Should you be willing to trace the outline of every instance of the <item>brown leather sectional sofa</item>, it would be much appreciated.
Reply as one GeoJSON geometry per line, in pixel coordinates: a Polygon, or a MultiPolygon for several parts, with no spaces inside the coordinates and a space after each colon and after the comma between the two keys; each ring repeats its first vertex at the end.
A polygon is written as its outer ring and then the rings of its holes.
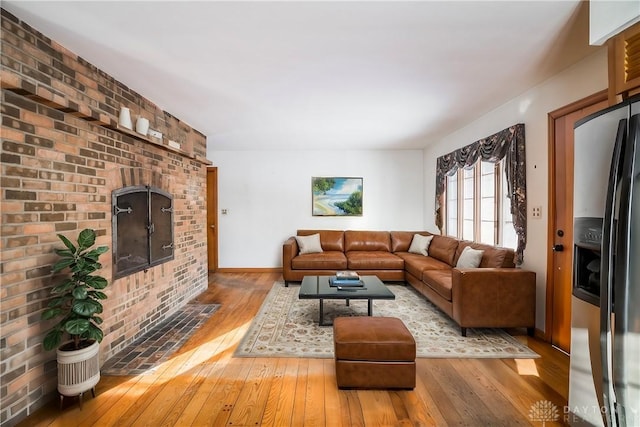
{"type": "Polygon", "coordinates": [[[340,270],[352,270],[361,275],[375,275],[386,282],[407,282],[459,324],[462,335],[466,337],[466,328],[475,327],[516,328],[525,327],[530,335],[535,331],[535,273],[517,268],[514,263],[514,251],[510,249],[458,240],[447,236],[434,235],[428,248],[428,256],[408,252],[414,235],[431,236],[429,232],[392,231],[322,230],[297,230],[297,236],[308,236],[319,233],[322,252],[300,254],[296,239],[292,236],[283,243],[283,277],[287,286],[291,282],[299,282],[306,275],[331,275],[340,270]],[[484,251],[478,268],[455,268],[460,256],[466,245],[484,251]]]}

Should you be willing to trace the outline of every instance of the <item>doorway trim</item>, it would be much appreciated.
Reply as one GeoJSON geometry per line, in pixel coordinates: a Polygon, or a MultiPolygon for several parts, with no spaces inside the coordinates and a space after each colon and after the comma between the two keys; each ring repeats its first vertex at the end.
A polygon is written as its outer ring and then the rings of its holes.
{"type": "Polygon", "coordinates": [[[209,272],[214,272],[218,270],[218,212],[218,167],[209,166],[207,169],[207,220],[206,228],[207,238],[207,245],[208,267],[209,272]]]}
{"type": "Polygon", "coordinates": [[[548,207],[547,216],[548,220],[547,229],[547,255],[546,278],[545,319],[544,340],[551,343],[551,328],[553,320],[553,302],[554,288],[555,284],[553,280],[553,252],[549,249],[553,243],[555,230],[555,186],[556,180],[554,164],[556,159],[555,146],[555,121],[559,118],[608,99],[608,92],[606,89],[574,102],[548,113],[548,151],[549,155],[548,172],[548,207]]]}

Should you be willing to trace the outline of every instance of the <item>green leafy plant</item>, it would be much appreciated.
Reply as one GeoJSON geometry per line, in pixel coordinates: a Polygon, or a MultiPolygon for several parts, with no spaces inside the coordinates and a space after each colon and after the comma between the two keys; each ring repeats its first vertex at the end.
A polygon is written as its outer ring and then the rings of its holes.
{"type": "Polygon", "coordinates": [[[326,194],[327,191],[331,190],[335,184],[335,180],[330,178],[313,178],[313,184],[312,182],[313,187],[312,191],[316,194],[326,194]]]}
{"type": "Polygon", "coordinates": [[[76,350],[84,347],[94,340],[101,342],[104,335],[99,326],[103,321],[98,315],[103,312],[103,307],[100,301],[106,299],[107,295],[101,291],[108,285],[108,280],[94,273],[103,267],[98,261],[99,256],[108,251],[108,246],[94,247],[96,236],[95,231],[91,229],[84,229],[79,234],[76,247],[66,236],[57,235],[67,248],[54,250],[60,258],[53,266],[52,273],[58,273],[68,268],[72,274],[51,290],[52,298],[42,315],[43,320],[60,317],[60,321],[45,335],[43,342],[44,350],[51,350],[58,347],[62,341],[65,333],[69,334],[72,340],[72,347],[67,350],[76,350]]]}
{"type": "Polygon", "coordinates": [[[356,191],[351,193],[348,199],[344,202],[341,202],[334,204],[338,207],[344,211],[348,214],[355,215],[362,215],[362,191],[356,191]]]}

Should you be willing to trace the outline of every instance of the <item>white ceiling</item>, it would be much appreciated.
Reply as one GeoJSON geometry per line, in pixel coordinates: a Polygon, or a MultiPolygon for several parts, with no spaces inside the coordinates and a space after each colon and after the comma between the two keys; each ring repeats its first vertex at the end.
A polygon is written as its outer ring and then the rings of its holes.
{"type": "Polygon", "coordinates": [[[91,1],[41,2],[2,0],[2,7],[154,102],[162,108],[207,135],[210,150],[281,149],[405,149],[425,147],[595,51],[596,47],[588,47],[588,4],[577,1],[444,1],[370,1],[269,2],[265,1],[153,1],[131,2],[91,1]]]}

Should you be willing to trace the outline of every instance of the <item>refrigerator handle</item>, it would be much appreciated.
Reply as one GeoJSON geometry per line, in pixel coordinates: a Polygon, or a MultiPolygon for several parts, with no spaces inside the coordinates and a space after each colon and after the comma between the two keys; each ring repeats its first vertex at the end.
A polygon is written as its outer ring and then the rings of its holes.
{"type": "Polygon", "coordinates": [[[622,148],[627,138],[627,118],[619,121],[613,153],[608,183],[602,232],[600,280],[600,346],[602,369],[602,390],[603,394],[601,403],[605,410],[606,425],[615,425],[611,415],[615,413],[615,398],[613,388],[612,333],[611,327],[612,305],[613,294],[612,290],[614,270],[615,224],[615,211],[618,186],[622,170],[622,148]]]}
{"type": "Polygon", "coordinates": [[[627,342],[631,321],[629,316],[630,305],[633,301],[629,299],[630,286],[637,285],[635,278],[630,277],[630,262],[632,262],[630,251],[632,227],[632,197],[634,174],[634,163],[640,137],[640,115],[635,115],[630,118],[628,138],[621,154],[623,164],[621,173],[620,182],[617,228],[616,233],[614,285],[612,299],[613,315],[613,350],[612,354],[614,368],[613,385],[613,390],[615,394],[615,415],[619,426],[638,425],[633,421],[629,424],[627,416],[631,416],[632,412],[627,413],[629,409],[638,411],[638,401],[634,401],[628,391],[634,380],[629,377],[633,369],[631,365],[637,365],[637,359],[629,360],[629,354],[637,352],[635,347],[627,342]]]}

